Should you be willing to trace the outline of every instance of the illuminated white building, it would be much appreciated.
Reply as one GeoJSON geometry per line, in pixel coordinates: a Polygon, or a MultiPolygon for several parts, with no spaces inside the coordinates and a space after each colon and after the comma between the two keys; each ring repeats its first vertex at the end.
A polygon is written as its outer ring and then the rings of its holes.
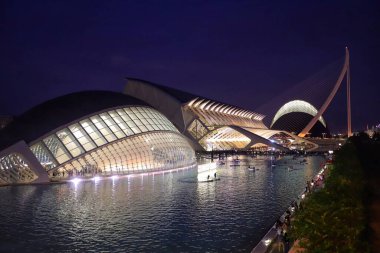
{"type": "MultiPolygon", "coordinates": [[[[231,105],[137,79],[129,79],[124,94],[104,91],[91,91],[74,93],[53,99],[35,107],[15,119],[0,131],[0,185],[20,183],[43,182],[79,177],[118,175],[163,171],[197,165],[194,150],[200,151],[223,150],[249,150],[254,149],[265,150],[313,150],[319,146],[283,128],[273,129],[275,125],[290,114],[300,112],[314,118],[317,113],[312,105],[304,101],[291,101],[280,108],[272,121],[272,129],[268,128],[263,122],[265,115],[231,105]]],[[[319,123],[326,127],[324,119],[320,116],[319,123]]]]}
{"type": "MultiPolygon", "coordinates": [[[[293,133],[297,135],[301,132],[312,119],[317,115],[318,111],[313,105],[308,102],[301,100],[293,100],[286,103],[282,106],[278,110],[272,120],[270,127],[272,129],[276,129],[285,130],[293,133]]],[[[329,131],[326,123],[323,117],[321,115],[318,120],[315,124],[309,131],[310,135],[314,137],[317,136],[329,135],[329,131]]]]}
{"type": "Polygon", "coordinates": [[[74,176],[87,177],[98,175],[131,174],[145,172],[161,171],[192,166],[196,165],[194,150],[186,139],[165,116],[142,101],[120,93],[97,91],[90,91],[71,94],[48,101],[34,108],[17,118],[5,128],[0,131],[0,185],[19,183],[44,182],[55,179],[60,180],[74,176]]]}
{"type": "Polygon", "coordinates": [[[125,93],[144,101],[161,112],[176,126],[179,131],[193,141],[194,148],[197,150],[244,150],[256,148],[284,150],[295,149],[310,150],[316,148],[317,145],[288,131],[268,129],[263,122],[265,116],[261,114],[213,100],[149,82],[132,78],[128,78],[128,82],[125,89],[125,93]]]}

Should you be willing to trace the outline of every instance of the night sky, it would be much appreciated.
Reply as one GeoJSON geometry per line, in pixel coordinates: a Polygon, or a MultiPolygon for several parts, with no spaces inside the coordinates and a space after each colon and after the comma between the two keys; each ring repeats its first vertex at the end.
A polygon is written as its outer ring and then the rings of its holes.
{"type": "MultiPolygon", "coordinates": [[[[92,89],[122,91],[127,76],[146,80],[253,110],[275,95],[307,78],[328,64],[344,56],[345,45],[350,48],[351,63],[352,120],[355,131],[380,122],[380,92],[378,74],[380,67],[380,1],[171,1],[32,1],[2,0],[0,4],[0,82],[1,86],[0,115],[16,115],[45,100],[76,91],[92,89]]],[[[334,132],[345,130],[345,89],[341,89],[335,100],[324,116],[334,132]]]]}

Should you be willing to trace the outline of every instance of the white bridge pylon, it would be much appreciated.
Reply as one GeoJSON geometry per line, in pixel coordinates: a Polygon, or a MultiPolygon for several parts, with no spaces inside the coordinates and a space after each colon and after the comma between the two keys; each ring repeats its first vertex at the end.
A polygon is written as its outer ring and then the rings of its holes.
{"type": "Polygon", "coordinates": [[[346,47],[345,60],[343,67],[341,71],[338,79],[333,89],[323,104],[320,108],[317,113],[301,132],[297,135],[300,137],[305,137],[306,135],[311,129],[329,106],[332,100],[336,94],[346,74],[347,78],[346,77],[347,82],[347,134],[349,138],[352,134],[351,127],[351,116],[350,93],[350,81],[349,58],[349,52],[348,47],[346,47]]]}

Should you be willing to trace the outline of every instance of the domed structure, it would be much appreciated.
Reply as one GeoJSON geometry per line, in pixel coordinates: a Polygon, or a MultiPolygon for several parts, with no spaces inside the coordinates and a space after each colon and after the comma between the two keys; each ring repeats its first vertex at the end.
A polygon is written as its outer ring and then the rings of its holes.
{"type": "Polygon", "coordinates": [[[104,91],[87,91],[66,95],[46,102],[33,108],[16,119],[6,127],[0,131],[0,184],[39,182],[45,182],[54,179],[60,180],[75,176],[86,177],[96,175],[126,174],[157,171],[190,166],[195,164],[195,152],[186,139],[165,116],[145,103],[135,98],[119,93],[104,91]]]}
{"type": "MultiPolygon", "coordinates": [[[[271,129],[284,130],[297,134],[300,133],[313,118],[317,114],[317,110],[314,106],[307,102],[302,100],[293,100],[283,105],[277,112],[274,117],[270,126],[271,129]]],[[[319,137],[325,135],[323,134],[329,135],[329,131],[327,127],[326,123],[322,116],[321,116],[317,122],[310,131],[310,136],[315,137],[319,137]]]]}

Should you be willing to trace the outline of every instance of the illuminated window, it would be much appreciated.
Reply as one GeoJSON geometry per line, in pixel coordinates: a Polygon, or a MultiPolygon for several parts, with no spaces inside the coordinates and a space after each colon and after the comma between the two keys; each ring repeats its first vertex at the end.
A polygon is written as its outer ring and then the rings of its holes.
{"type": "Polygon", "coordinates": [[[30,147],[31,150],[43,167],[47,170],[51,169],[57,166],[57,165],[54,159],[49,152],[41,142],[39,142],[30,147]]]}
{"type": "Polygon", "coordinates": [[[70,131],[72,132],[75,137],[83,147],[86,151],[92,150],[92,149],[96,148],[96,146],[94,142],[91,139],[83,128],[78,124],[74,124],[69,126],[70,131]]]}
{"type": "Polygon", "coordinates": [[[108,127],[99,116],[93,116],[90,118],[92,122],[105,138],[108,142],[111,142],[117,139],[116,137],[108,127]]]}
{"type": "Polygon", "coordinates": [[[101,146],[107,143],[103,136],[89,119],[85,119],[87,120],[82,120],[80,123],[83,128],[84,128],[86,132],[96,144],[97,146],[101,146]]]}
{"type": "Polygon", "coordinates": [[[50,135],[50,136],[44,139],[43,141],[55,158],[60,164],[69,160],[70,158],[70,156],[63,144],[60,141],[55,135],[50,135]]]}
{"type": "Polygon", "coordinates": [[[198,139],[205,135],[207,132],[207,128],[197,119],[193,121],[188,128],[188,130],[192,136],[196,139],[198,139]]]}
{"type": "Polygon", "coordinates": [[[75,157],[85,152],[78,142],[76,138],[74,138],[74,137],[67,128],[66,128],[62,130],[57,132],[57,136],[66,147],[67,149],[73,157],[75,157]]]}
{"type": "Polygon", "coordinates": [[[37,175],[29,167],[29,165],[26,160],[23,159],[22,156],[16,153],[12,153],[7,155],[0,158],[0,184],[7,183],[26,183],[31,182],[37,179],[37,175]]]}

